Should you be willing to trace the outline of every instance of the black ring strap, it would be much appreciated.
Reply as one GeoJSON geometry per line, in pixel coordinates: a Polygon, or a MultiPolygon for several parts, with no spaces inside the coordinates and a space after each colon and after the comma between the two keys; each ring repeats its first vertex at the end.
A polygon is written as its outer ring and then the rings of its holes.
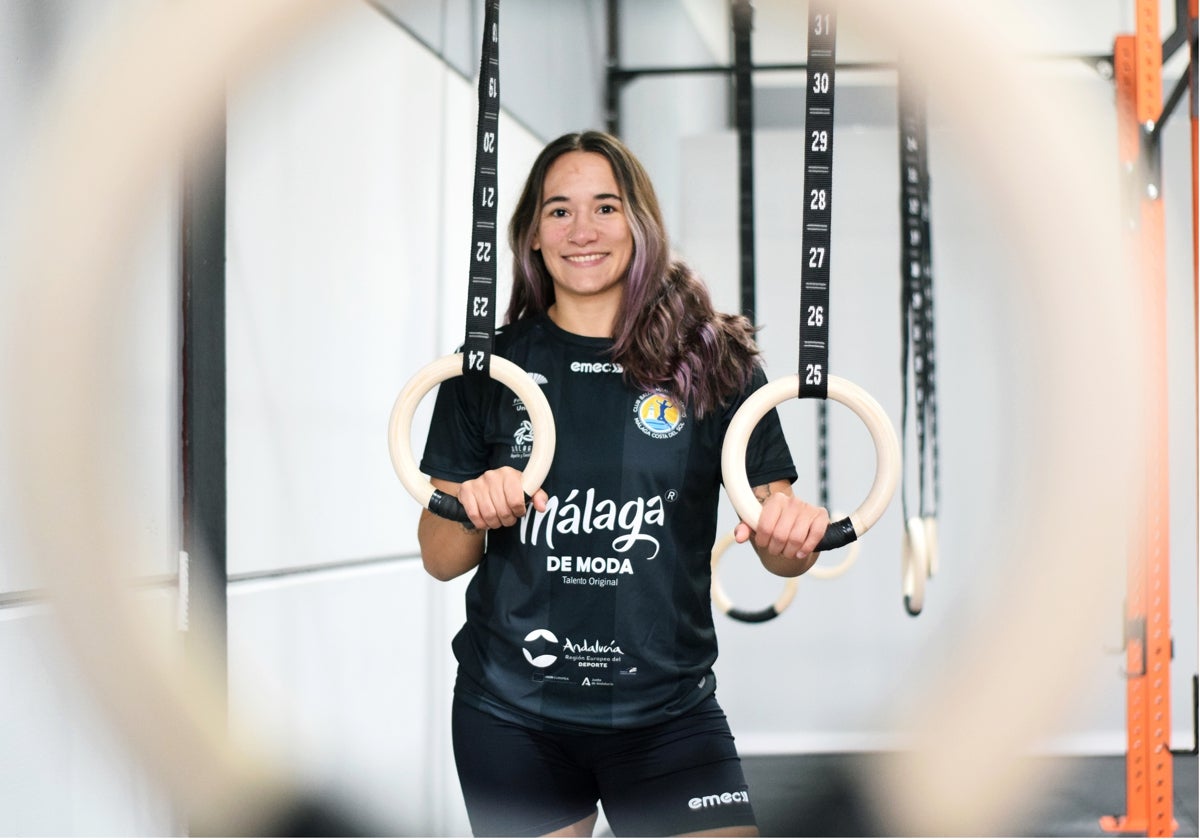
{"type": "Polygon", "coordinates": [[[473,383],[482,383],[490,378],[490,361],[494,343],[497,266],[498,144],[500,105],[499,51],[499,0],[486,0],[478,89],[477,136],[474,181],[472,221],[473,235],[467,301],[465,339],[463,347],[463,376],[473,383]]]}
{"type": "MultiPolygon", "coordinates": [[[[807,73],[805,131],[802,253],[804,261],[802,271],[799,361],[800,398],[817,398],[817,444],[818,498],[822,506],[829,508],[827,378],[829,370],[829,312],[831,268],[831,239],[835,77],[836,73],[836,14],[832,3],[812,2],[810,6],[807,40],[807,73]]],[[[846,533],[835,533],[843,523],[833,523],[818,549],[854,542],[853,527],[846,533]]]]}
{"type": "Polygon", "coordinates": [[[739,240],[741,313],[754,324],[756,320],[756,300],[754,154],[752,52],[753,4],[748,0],[735,0],[732,9],[734,40],[734,82],[738,159],[739,217],[739,240]]]}
{"type": "Polygon", "coordinates": [[[799,397],[827,399],[829,315],[829,291],[831,252],[832,178],[835,75],[836,53],[836,14],[830,2],[814,2],[810,4],[807,51],[807,76],[805,130],[801,299],[799,365],[799,397]]]}
{"type": "MultiPolygon", "coordinates": [[[[472,209],[472,239],[465,321],[465,334],[462,352],[462,374],[469,387],[484,388],[491,379],[491,358],[494,346],[497,263],[498,183],[498,144],[500,105],[499,51],[499,0],[486,0],[481,50],[477,100],[477,124],[472,209]]],[[[470,520],[460,501],[454,496],[435,490],[428,502],[427,508],[437,516],[470,525],[470,520]]]]}
{"type": "MultiPolygon", "coordinates": [[[[927,114],[924,87],[902,68],[898,75],[898,100],[900,156],[900,204],[903,242],[901,252],[902,370],[903,398],[901,430],[902,440],[907,440],[910,371],[918,460],[918,514],[924,516],[936,515],[938,503],[938,458],[936,413],[933,290],[927,135],[927,114]]],[[[904,518],[908,521],[907,478],[905,474],[902,478],[901,502],[904,518]]]]}
{"type": "Polygon", "coordinates": [[[927,98],[924,83],[903,60],[899,63],[897,93],[899,133],[901,238],[902,404],[901,437],[902,452],[908,438],[910,388],[916,427],[915,436],[917,475],[917,517],[908,516],[908,470],[901,470],[901,501],[905,532],[903,553],[905,610],[912,616],[919,615],[924,604],[924,578],[932,576],[936,553],[937,463],[936,397],[934,389],[933,300],[931,230],[929,192],[927,98]]]}
{"type": "Polygon", "coordinates": [[[927,108],[923,103],[921,128],[924,141],[921,147],[923,248],[922,271],[923,335],[924,362],[921,382],[924,400],[918,415],[921,420],[922,446],[929,458],[928,470],[922,464],[922,478],[929,477],[929,491],[927,495],[925,484],[921,485],[921,515],[936,516],[939,508],[939,454],[937,420],[936,368],[930,193],[931,180],[929,174],[928,157],[927,108]]]}
{"type": "Polygon", "coordinates": [[[829,511],[830,507],[828,456],[828,400],[819,400],[816,404],[816,449],[818,496],[819,505],[829,511]]]}

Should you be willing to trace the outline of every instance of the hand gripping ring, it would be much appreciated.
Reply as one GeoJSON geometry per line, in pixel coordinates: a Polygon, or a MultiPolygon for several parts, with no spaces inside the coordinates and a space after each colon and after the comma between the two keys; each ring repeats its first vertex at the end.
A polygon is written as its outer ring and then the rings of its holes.
{"type": "Polygon", "coordinates": [[[796,593],[798,585],[798,577],[786,578],[783,591],[772,605],[757,611],[749,611],[734,607],[730,599],[719,581],[717,574],[720,558],[736,542],[733,533],[729,532],[718,538],[711,552],[711,568],[712,572],[711,595],[713,605],[731,619],[748,623],[759,623],[774,619],[790,605],[796,593]]]}
{"type": "MultiPolygon", "coordinates": [[[[417,502],[435,514],[459,522],[470,521],[458,499],[438,491],[420,471],[412,453],[411,440],[411,424],[416,409],[422,398],[435,386],[462,373],[462,354],[451,354],[442,357],[420,369],[408,382],[397,397],[390,416],[388,438],[391,461],[400,481],[417,502]]],[[[532,452],[522,475],[522,484],[527,500],[540,488],[548,473],[553,459],[556,442],[556,432],[551,408],[540,387],[517,365],[503,358],[493,355],[490,360],[490,375],[513,391],[524,402],[533,430],[532,452]]]]}
{"type": "MultiPolygon", "coordinates": [[[[830,374],[828,378],[828,397],[849,407],[862,419],[874,441],[877,461],[874,482],[867,496],[857,509],[847,517],[831,523],[817,547],[818,551],[841,547],[859,538],[879,520],[894,494],[900,476],[900,452],[898,440],[891,422],[877,401],[861,388],[847,380],[830,374]]],[[[748,481],[745,462],[746,450],[750,435],[761,419],[770,409],[799,395],[799,376],[794,374],[771,381],[750,395],[729,424],[722,451],[722,474],[727,493],[737,514],[753,529],[757,529],[761,506],[748,481]]]]}

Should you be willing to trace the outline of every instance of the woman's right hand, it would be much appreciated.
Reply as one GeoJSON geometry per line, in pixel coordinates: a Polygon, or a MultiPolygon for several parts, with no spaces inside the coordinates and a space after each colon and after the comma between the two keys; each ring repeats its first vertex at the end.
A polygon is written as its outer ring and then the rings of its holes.
{"type": "MultiPolygon", "coordinates": [[[[458,491],[458,498],[474,527],[479,530],[511,526],[526,514],[525,492],[522,485],[522,473],[514,468],[506,466],[485,472],[476,478],[462,483],[458,491]]],[[[540,487],[532,496],[531,500],[535,509],[544,513],[548,502],[548,495],[540,487]]]]}
{"type": "MultiPolygon", "coordinates": [[[[526,512],[525,495],[521,484],[522,472],[510,467],[502,467],[460,484],[431,477],[430,482],[438,491],[458,498],[471,521],[470,525],[443,518],[424,508],[421,512],[418,528],[418,536],[424,569],[436,579],[446,581],[472,570],[481,562],[485,548],[485,530],[515,524],[526,512]]],[[[548,495],[540,488],[533,494],[532,501],[537,510],[543,512],[547,509],[548,495]]]]}

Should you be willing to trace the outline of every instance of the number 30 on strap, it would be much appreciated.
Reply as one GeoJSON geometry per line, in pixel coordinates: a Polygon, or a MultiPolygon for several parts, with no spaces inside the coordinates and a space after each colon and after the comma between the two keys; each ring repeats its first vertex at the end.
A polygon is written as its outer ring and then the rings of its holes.
{"type": "MultiPolygon", "coordinates": [[[[463,354],[452,354],[442,357],[418,371],[404,387],[395,402],[390,416],[388,438],[391,461],[400,481],[417,502],[439,516],[461,522],[470,521],[458,499],[437,491],[420,471],[412,453],[411,430],[414,413],[422,398],[435,386],[462,373],[463,354]]],[[[499,356],[491,356],[490,375],[513,391],[524,402],[533,430],[532,451],[527,465],[522,474],[522,484],[527,498],[542,486],[552,463],[556,442],[556,432],[551,408],[539,385],[517,365],[499,356]]]]}
{"type": "MultiPolygon", "coordinates": [[[[871,435],[876,451],[876,471],[872,487],[859,507],[847,517],[831,523],[816,550],[825,550],[842,547],[858,539],[878,521],[892,499],[899,480],[901,465],[899,442],[891,422],[879,403],[860,387],[842,378],[831,375],[827,377],[828,397],[847,406],[859,416],[871,435]]],[[[750,396],[731,420],[722,450],[722,474],[727,493],[738,516],[754,530],[757,526],[762,508],[749,483],[746,468],[746,450],[750,435],[768,410],[799,395],[799,374],[772,380],[750,396]]]]}

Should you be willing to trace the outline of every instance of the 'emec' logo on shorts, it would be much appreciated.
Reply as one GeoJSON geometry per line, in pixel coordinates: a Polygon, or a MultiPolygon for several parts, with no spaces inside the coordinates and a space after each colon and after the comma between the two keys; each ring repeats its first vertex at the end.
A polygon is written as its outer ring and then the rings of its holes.
{"type": "Polygon", "coordinates": [[[687,806],[692,810],[697,810],[735,803],[749,803],[749,797],[747,791],[735,791],[690,798],[687,806]]]}
{"type": "Polygon", "coordinates": [[[684,426],[685,412],[676,402],[666,395],[658,392],[643,393],[637,400],[634,409],[635,422],[639,429],[654,439],[664,439],[674,437],[684,426]]]}

